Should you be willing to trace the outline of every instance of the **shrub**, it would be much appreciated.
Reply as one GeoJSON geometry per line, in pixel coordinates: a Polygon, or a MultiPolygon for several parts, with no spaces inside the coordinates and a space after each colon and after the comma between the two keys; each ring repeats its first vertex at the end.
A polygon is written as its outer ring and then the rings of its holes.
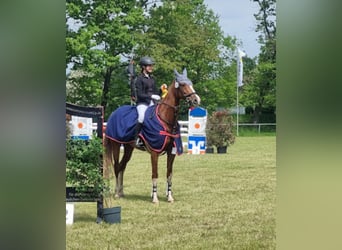
{"type": "Polygon", "coordinates": [[[104,182],[101,169],[102,169],[102,156],[103,152],[102,139],[101,139],[93,135],[93,139],[85,141],[86,140],[78,140],[66,139],[66,181],[68,185],[75,187],[77,192],[89,192],[89,187],[94,194],[100,195],[103,191],[106,186],[104,182]]]}
{"type": "Polygon", "coordinates": [[[214,146],[219,147],[228,146],[234,143],[235,141],[235,136],[233,133],[233,117],[229,114],[228,110],[221,110],[223,111],[218,111],[214,112],[208,117],[207,124],[206,132],[207,142],[208,146],[214,146]]]}

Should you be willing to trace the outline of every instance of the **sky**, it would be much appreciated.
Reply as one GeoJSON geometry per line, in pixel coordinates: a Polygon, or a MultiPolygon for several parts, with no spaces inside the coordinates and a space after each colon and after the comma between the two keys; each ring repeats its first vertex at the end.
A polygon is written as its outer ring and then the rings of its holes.
{"type": "Polygon", "coordinates": [[[250,0],[204,0],[204,4],[207,4],[208,8],[213,10],[215,14],[219,15],[219,22],[222,29],[225,35],[230,35],[235,37],[242,42],[242,46],[240,48],[246,53],[248,57],[252,58],[258,55],[260,50],[260,46],[256,40],[258,35],[255,31],[256,21],[253,14],[257,13],[258,9],[258,4],[253,2],[250,0]]]}
{"type": "Polygon", "coordinates": [[[248,57],[252,58],[258,55],[260,50],[260,46],[256,40],[258,35],[255,31],[256,25],[256,21],[253,15],[258,12],[258,4],[250,0],[204,0],[204,2],[208,7],[208,8],[213,10],[215,14],[219,14],[219,23],[225,35],[235,36],[239,40],[242,42],[241,49],[246,53],[248,57]]]}

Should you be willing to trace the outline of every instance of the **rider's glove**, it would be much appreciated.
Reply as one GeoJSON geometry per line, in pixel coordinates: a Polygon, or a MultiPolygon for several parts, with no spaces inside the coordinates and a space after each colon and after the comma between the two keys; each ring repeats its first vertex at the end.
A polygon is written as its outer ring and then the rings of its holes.
{"type": "Polygon", "coordinates": [[[151,95],[151,98],[154,100],[159,101],[160,100],[160,96],[158,95],[151,95]]]}

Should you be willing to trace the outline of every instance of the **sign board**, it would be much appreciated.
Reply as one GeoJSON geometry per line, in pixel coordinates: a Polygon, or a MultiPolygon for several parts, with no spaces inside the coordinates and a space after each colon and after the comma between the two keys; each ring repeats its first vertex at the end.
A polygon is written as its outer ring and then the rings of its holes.
{"type": "Polygon", "coordinates": [[[207,110],[200,107],[198,107],[189,111],[189,116],[188,137],[188,153],[191,154],[205,154],[206,137],[205,133],[207,117],[207,110]]]}
{"type": "Polygon", "coordinates": [[[69,225],[73,224],[74,214],[74,204],[68,204],[67,202],[66,207],[66,224],[69,225]]]}
{"type": "Polygon", "coordinates": [[[188,134],[191,135],[205,135],[205,131],[207,116],[207,112],[205,109],[198,107],[189,111],[189,121],[188,134]]]}
{"type": "Polygon", "coordinates": [[[188,139],[188,153],[191,154],[205,154],[206,137],[204,136],[189,136],[188,139]]]}
{"type": "Polygon", "coordinates": [[[192,135],[205,135],[206,119],[206,117],[194,117],[191,119],[189,119],[189,122],[188,133],[192,135]]]}
{"type": "Polygon", "coordinates": [[[83,117],[75,116],[71,116],[71,120],[70,122],[72,125],[71,134],[71,138],[76,139],[82,139],[87,140],[92,138],[92,118],[83,117]]]}

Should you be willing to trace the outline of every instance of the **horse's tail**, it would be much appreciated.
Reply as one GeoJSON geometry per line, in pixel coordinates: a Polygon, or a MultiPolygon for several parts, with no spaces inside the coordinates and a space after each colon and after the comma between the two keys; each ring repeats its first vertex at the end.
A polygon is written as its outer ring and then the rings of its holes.
{"type": "Polygon", "coordinates": [[[104,172],[103,174],[105,178],[109,178],[110,174],[110,171],[113,165],[113,144],[111,140],[107,137],[105,137],[104,140],[104,166],[103,170],[104,172]]]}

